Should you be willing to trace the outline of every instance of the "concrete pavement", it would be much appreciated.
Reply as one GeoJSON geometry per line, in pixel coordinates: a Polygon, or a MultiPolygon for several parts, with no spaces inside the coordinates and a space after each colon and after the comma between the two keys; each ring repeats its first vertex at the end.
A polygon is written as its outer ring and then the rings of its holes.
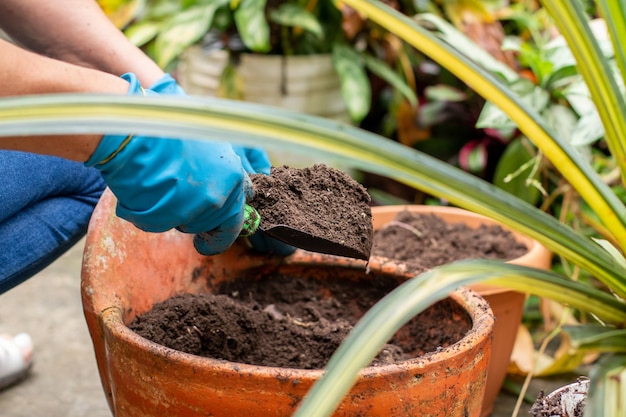
{"type": "Polygon", "coordinates": [[[32,335],[35,345],[35,362],[30,375],[18,385],[0,392],[0,417],[111,417],[100,383],[90,338],[83,315],[80,294],[80,271],[83,242],[82,241],[46,269],[23,284],[0,296],[0,331],[9,333],[26,332],[32,335]]]}

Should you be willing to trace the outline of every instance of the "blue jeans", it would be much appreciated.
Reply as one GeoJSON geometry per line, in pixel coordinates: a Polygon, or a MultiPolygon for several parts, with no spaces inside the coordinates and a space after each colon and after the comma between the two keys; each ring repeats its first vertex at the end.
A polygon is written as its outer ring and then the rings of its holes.
{"type": "Polygon", "coordinates": [[[69,249],[85,235],[91,214],[105,186],[99,172],[92,168],[87,168],[81,163],[55,157],[12,151],[0,151],[0,294],[9,290],[32,276],[47,266],[69,249]]]}

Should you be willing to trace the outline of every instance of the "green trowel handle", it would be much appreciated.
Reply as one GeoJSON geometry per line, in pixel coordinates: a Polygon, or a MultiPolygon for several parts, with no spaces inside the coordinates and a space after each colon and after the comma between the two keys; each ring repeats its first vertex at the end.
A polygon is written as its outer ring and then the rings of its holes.
{"type": "Polygon", "coordinates": [[[260,224],[261,218],[257,210],[251,206],[246,204],[244,210],[244,220],[242,229],[239,236],[244,237],[250,236],[255,233],[258,229],[260,224]]]}

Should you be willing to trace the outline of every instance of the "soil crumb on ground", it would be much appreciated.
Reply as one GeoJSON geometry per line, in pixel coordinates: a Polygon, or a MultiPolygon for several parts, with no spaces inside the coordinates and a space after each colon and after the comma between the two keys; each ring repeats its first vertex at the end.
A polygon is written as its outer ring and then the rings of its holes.
{"type": "Polygon", "coordinates": [[[408,211],[401,211],[396,215],[395,220],[374,232],[372,255],[384,257],[401,261],[419,273],[458,260],[479,258],[509,260],[514,259],[526,253],[528,249],[525,245],[516,241],[511,233],[498,225],[482,225],[475,229],[469,227],[462,223],[447,223],[441,218],[431,213],[412,213],[408,211]]]}
{"type": "MultiPolygon", "coordinates": [[[[397,285],[389,280],[355,282],[344,279],[325,282],[297,277],[277,275],[254,279],[241,279],[224,284],[215,294],[179,295],[154,306],[152,310],[136,318],[129,327],[143,337],[170,348],[195,355],[249,364],[302,369],[322,369],[360,317],[380,299],[397,285]]],[[[390,364],[436,351],[459,341],[471,329],[471,319],[461,307],[450,299],[445,299],[422,313],[402,328],[376,358],[372,365],[390,364]]]]}
{"type": "Polygon", "coordinates": [[[272,168],[270,175],[255,174],[250,177],[253,183],[255,194],[249,205],[255,208],[261,216],[261,228],[266,229],[275,225],[286,225],[333,242],[338,242],[363,254],[368,258],[371,251],[373,236],[372,218],[370,205],[371,199],[365,188],[346,173],[322,164],[315,164],[314,166],[301,169],[284,166],[272,168]]]}

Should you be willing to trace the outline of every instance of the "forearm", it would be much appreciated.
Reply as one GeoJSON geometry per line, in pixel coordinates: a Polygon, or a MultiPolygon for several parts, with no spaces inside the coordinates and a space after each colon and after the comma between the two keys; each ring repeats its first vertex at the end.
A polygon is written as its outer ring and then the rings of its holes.
{"type": "Polygon", "coordinates": [[[0,87],[0,96],[10,96],[32,94],[90,92],[124,94],[128,91],[128,83],[116,76],[102,72],[78,66],[59,61],[30,52],[0,39],[0,87]]]}
{"type": "Polygon", "coordinates": [[[65,136],[61,137],[49,136],[7,137],[0,137],[0,149],[9,150],[14,150],[33,153],[56,156],[76,161],[83,162],[87,161],[93,153],[100,141],[102,135],[81,135],[79,136],[65,136]]]}
{"type": "Polygon", "coordinates": [[[17,42],[34,51],[56,59],[85,67],[97,69],[118,76],[129,71],[135,73],[144,86],[150,86],[163,75],[163,71],[139,49],[129,42],[123,34],[108,19],[95,0],[74,0],[52,1],[30,0],[1,0],[0,5],[0,25],[17,42]]]}
{"type": "MultiPolygon", "coordinates": [[[[96,93],[127,94],[129,87],[128,82],[116,76],[102,72],[62,62],[26,51],[0,39],[0,97],[5,96],[62,93],[96,93]]],[[[84,135],[82,136],[56,137],[0,137],[0,149],[10,149],[59,156],[78,161],[86,161],[93,152],[99,142],[101,135],[84,135]]]]}

